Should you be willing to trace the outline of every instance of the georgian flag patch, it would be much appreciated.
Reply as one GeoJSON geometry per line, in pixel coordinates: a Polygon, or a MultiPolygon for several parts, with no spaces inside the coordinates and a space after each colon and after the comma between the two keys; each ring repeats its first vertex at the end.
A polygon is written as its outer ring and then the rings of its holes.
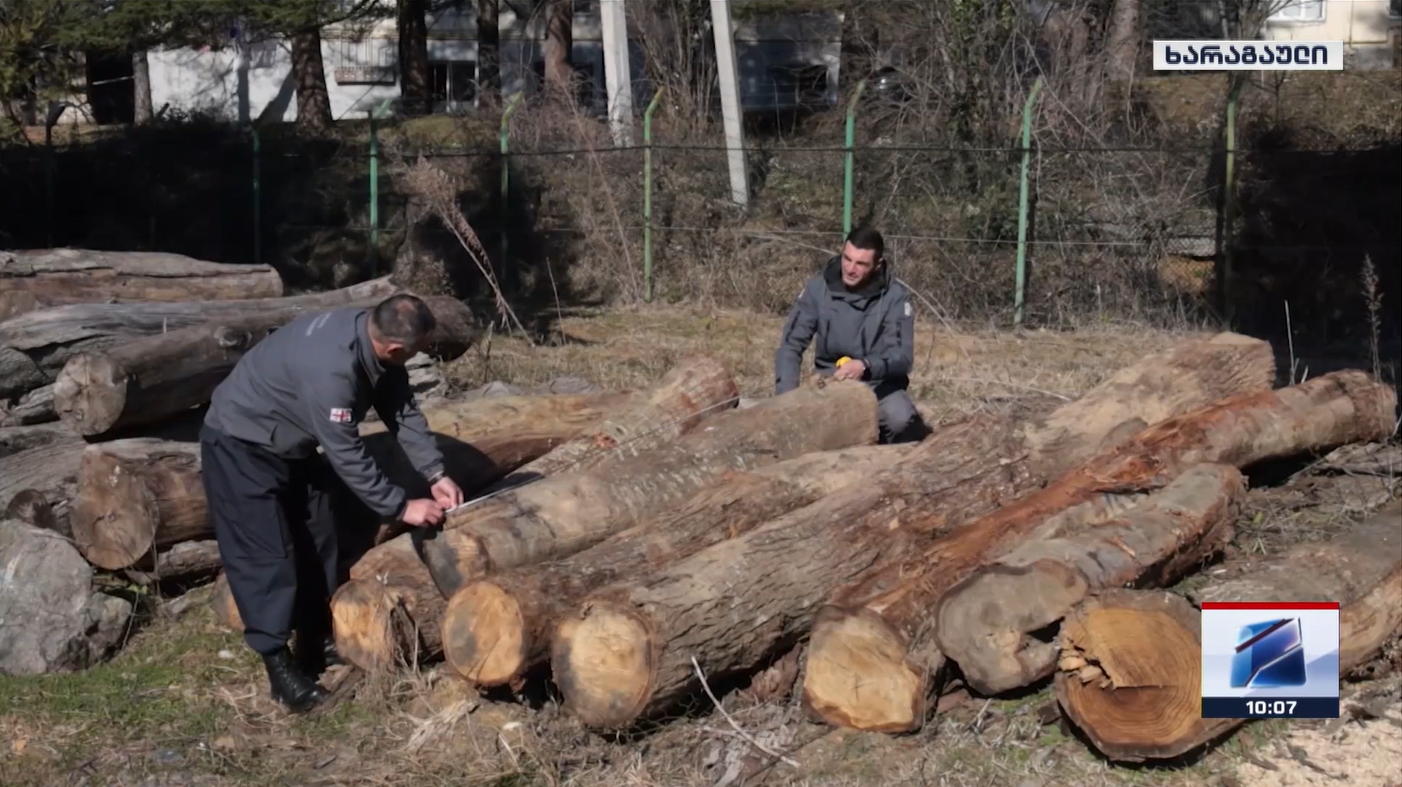
{"type": "Polygon", "coordinates": [[[334,423],[347,424],[351,423],[352,419],[352,412],[350,408],[330,408],[330,421],[334,423]]]}
{"type": "Polygon", "coordinates": [[[911,304],[907,301],[904,305],[904,315],[906,318],[910,318],[913,312],[911,304]]]}

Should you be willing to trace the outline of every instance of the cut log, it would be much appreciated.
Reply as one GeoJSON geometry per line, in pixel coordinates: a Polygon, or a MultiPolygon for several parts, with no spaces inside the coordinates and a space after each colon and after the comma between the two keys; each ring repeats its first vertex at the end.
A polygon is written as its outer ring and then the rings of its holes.
{"type": "Polygon", "coordinates": [[[386,277],[336,290],[290,297],[162,303],[85,303],[42,309],[0,323],[0,398],[12,399],[43,385],[52,384],[68,360],[77,353],[105,351],[135,337],[158,335],[187,327],[237,321],[255,315],[277,312],[294,315],[393,294],[401,289],[386,277]]]}
{"type": "Polygon", "coordinates": [[[1234,397],[1149,427],[1115,450],[1103,454],[1046,486],[934,543],[914,558],[897,560],[857,582],[839,589],[815,620],[804,682],[805,701],[829,723],[874,730],[905,731],[923,722],[928,694],[943,658],[933,640],[931,614],[947,590],[982,565],[1007,553],[1054,515],[1107,494],[1151,491],[1198,462],[1222,463],[1242,468],[1260,461],[1332,449],[1343,444],[1380,438],[1392,432],[1396,395],[1393,389],[1358,371],[1340,371],[1289,388],[1234,397]]]}
{"type": "Polygon", "coordinates": [[[123,573],[137,584],[150,585],[165,581],[190,581],[214,575],[223,566],[217,542],[213,540],[181,542],[157,554],[153,563],[140,570],[128,569],[123,573]]]}
{"type": "Polygon", "coordinates": [[[85,443],[58,423],[0,428],[0,506],[8,506],[23,491],[30,490],[41,494],[50,505],[55,518],[55,532],[70,534],[70,501],[76,494],[77,476],[85,443]]]}
{"type": "Polygon", "coordinates": [[[1059,623],[1069,609],[1094,590],[1127,586],[1158,587],[1172,584],[1221,550],[1230,539],[1245,490],[1245,480],[1235,466],[1203,464],[1192,467],[1161,490],[1149,494],[1122,515],[1077,531],[1065,529],[1065,521],[1052,520],[1029,535],[1026,541],[1004,557],[983,566],[945,593],[935,613],[935,641],[943,655],[957,663],[966,684],[983,694],[995,694],[1026,686],[1055,672],[1059,648],[1032,635],[1059,623]]]}
{"type": "MultiPolygon", "coordinates": [[[[694,654],[709,677],[719,678],[763,664],[807,633],[814,608],[835,588],[998,506],[1046,480],[1044,468],[1069,465],[1122,430],[1121,423],[1097,418],[1043,418],[1027,427],[1049,429],[1045,424],[1084,424],[1086,434],[1072,439],[1046,439],[1035,463],[1023,432],[995,419],[979,418],[935,431],[911,456],[872,476],[868,484],[854,485],[741,536],[709,548],[650,575],[601,589],[580,602],[554,633],[551,664],[569,707],[590,725],[619,728],[666,709],[697,688],[689,659],[694,654]]],[[[1155,413],[1164,401],[1173,413],[1203,405],[1200,395],[1269,390],[1275,366],[1267,344],[1229,334],[1182,344],[1166,353],[1145,358],[1135,369],[1173,363],[1196,381],[1174,380],[1169,391],[1118,391],[1128,401],[1146,401],[1155,413]]],[[[1076,413],[1107,396],[1099,387],[1065,407],[1076,413]]],[[[1129,409],[1123,417],[1132,425],[1150,413],[1129,409]]],[[[1125,372],[1110,381],[1134,377],[1125,372]]],[[[1140,377],[1159,385],[1149,373],[1140,377]]]]}
{"type": "Polygon", "coordinates": [[[134,302],[175,302],[277,298],[284,295],[283,283],[277,272],[268,265],[214,263],[166,252],[120,252],[64,248],[0,253],[0,320],[6,320],[33,310],[70,304],[134,302]]]}
{"type": "MultiPolygon", "coordinates": [[[[79,548],[94,565],[112,570],[133,567],[152,552],[182,541],[213,538],[200,471],[199,444],[146,438],[128,438],[79,447],[82,457],[71,525],[79,548]]],[[[504,397],[428,410],[425,414],[443,452],[447,470],[467,490],[506,471],[606,417],[604,407],[617,400],[616,396],[504,397]],[[469,444],[457,438],[471,431],[485,436],[469,444]]],[[[418,494],[427,494],[427,486],[382,423],[361,425],[367,448],[391,480],[418,494]]]]}
{"type": "MultiPolygon", "coordinates": [[[[223,322],[194,326],[162,334],[137,338],[101,352],[81,352],[67,360],[53,387],[54,411],[69,428],[91,440],[111,435],[114,431],[158,421],[209,402],[212,393],[250,348],[300,314],[294,309],[271,309],[223,322]]],[[[458,357],[471,345],[476,330],[469,307],[452,298],[430,297],[425,299],[439,321],[431,350],[458,357]]],[[[380,300],[379,295],[348,302],[346,306],[371,306],[380,300]]]]}
{"type": "Polygon", "coordinates": [[[125,638],[133,608],[129,601],[94,590],[94,572],[67,540],[54,533],[11,520],[0,520],[0,601],[0,619],[4,626],[4,636],[0,640],[0,674],[17,675],[80,671],[98,663],[125,638]]]}
{"type": "Polygon", "coordinates": [[[58,419],[54,403],[54,385],[45,385],[30,391],[7,405],[0,403],[0,427],[31,425],[54,422],[58,419]]]}
{"type": "Polygon", "coordinates": [[[98,567],[113,570],[131,567],[156,551],[187,541],[212,538],[213,533],[208,521],[205,496],[199,472],[201,451],[198,443],[179,443],[148,438],[132,438],[91,445],[84,450],[80,470],[80,491],[74,505],[72,527],[75,545],[87,560],[98,567]]]}
{"type": "Polygon", "coordinates": [[[242,619],[231,592],[226,575],[221,571],[213,584],[210,600],[210,605],[218,622],[224,627],[235,632],[243,632],[243,626],[242,619]]]}
{"type": "MultiPolygon", "coordinates": [[[[686,500],[726,470],[759,467],[805,453],[876,442],[876,399],[867,386],[854,383],[830,386],[824,391],[793,392],[760,407],[716,415],[682,438],[633,457],[596,465],[593,470],[552,476],[506,492],[460,513],[473,515],[447,524],[459,527],[436,532],[416,530],[376,547],[351,569],[352,579],[379,578],[381,591],[402,602],[420,636],[419,653],[427,657],[441,652],[440,624],[445,601],[461,584],[497,570],[574,553],[686,500]]],[[[351,652],[367,654],[361,667],[371,669],[398,662],[404,654],[377,653],[373,648],[398,646],[401,639],[388,633],[395,624],[388,615],[348,614],[337,617],[349,622],[335,633],[351,652]]],[[[379,601],[363,608],[386,611],[393,604],[379,601]]],[[[370,591],[357,591],[356,599],[368,597],[370,591]]]]}
{"type": "Polygon", "coordinates": [[[549,659],[549,632],[564,611],[588,593],[616,581],[642,575],[726,539],[733,538],[849,484],[860,482],[909,454],[914,445],[870,446],[810,454],[752,471],[729,473],[673,511],[612,536],[592,548],[556,561],[515,569],[467,585],[450,599],[442,624],[445,660],[461,676],[478,685],[497,686],[517,681],[526,670],[549,659]]]}
{"type": "Polygon", "coordinates": [[[548,453],[526,464],[487,491],[494,492],[564,472],[584,472],[603,462],[612,463],[637,456],[648,449],[665,444],[690,431],[710,416],[736,407],[739,400],[738,386],[725,368],[715,359],[703,356],[684,360],[673,368],[654,389],[634,393],[599,425],[554,448],[548,453]]]}
{"type": "MultiPolygon", "coordinates": [[[[1094,595],[1072,609],[1062,626],[1062,667],[1054,679],[1057,698],[1067,716],[1105,756],[1114,761],[1132,762],[1179,757],[1212,742],[1243,723],[1240,719],[1202,719],[1200,613],[1187,599],[1164,591],[1113,590],[1094,595]],[[1095,680],[1085,681],[1077,673],[1088,668],[1095,680]]],[[[1192,593],[1195,601],[1332,601],[1340,603],[1339,662],[1341,678],[1369,660],[1402,631],[1402,499],[1392,503],[1326,542],[1299,545],[1192,593]]]]}
{"type": "Polygon", "coordinates": [[[853,382],[830,384],[820,389],[800,389],[770,398],[747,410],[733,410],[706,420],[702,426],[675,441],[590,471],[549,477],[453,513],[437,537],[424,540],[422,554],[441,593],[449,597],[468,582],[500,570],[572,554],[684,501],[727,471],[756,468],[807,453],[876,443],[877,399],[868,385],[853,382]]]}
{"type": "Polygon", "coordinates": [[[66,519],[61,528],[52,506],[43,493],[34,489],[24,489],[13,496],[0,518],[19,521],[30,526],[54,532],[66,538],[71,538],[71,532],[66,532],[66,519]]]}

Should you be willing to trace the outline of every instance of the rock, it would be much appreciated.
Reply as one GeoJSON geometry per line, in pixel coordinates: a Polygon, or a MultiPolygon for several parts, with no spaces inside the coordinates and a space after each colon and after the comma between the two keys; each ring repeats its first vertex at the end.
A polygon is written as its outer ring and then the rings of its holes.
{"type": "Polygon", "coordinates": [[[54,533],[13,520],[0,521],[0,674],[25,675],[83,670],[101,661],[123,639],[133,606],[124,599],[93,591],[93,570],[72,544],[54,533]]]}

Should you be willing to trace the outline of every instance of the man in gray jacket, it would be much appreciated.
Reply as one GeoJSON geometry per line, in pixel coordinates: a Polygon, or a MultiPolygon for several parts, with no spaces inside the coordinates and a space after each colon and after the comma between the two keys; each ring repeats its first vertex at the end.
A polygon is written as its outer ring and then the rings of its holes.
{"type": "Polygon", "coordinates": [[[878,397],[881,442],[899,442],[919,438],[920,418],[907,391],[914,353],[913,316],[908,290],[895,279],[885,258],[882,234],[867,226],[850,231],[840,254],[834,257],[806,283],[786,321],[776,355],[776,395],[799,387],[802,353],[816,340],[815,365],[818,375],[867,381],[878,397]]]}
{"type": "Polygon", "coordinates": [[[431,311],[421,299],[403,294],[387,298],[372,309],[346,308],[299,317],[268,336],[247,353],[215,391],[201,431],[202,473],[210,516],[233,598],[243,621],[245,642],[264,658],[273,697],[295,712],[309,709],[327,697],[315,680],[328,658],[335,659],[328,600],[340,580],[338,525],[345,525],[346,487],[373,513],[414,526],[438,525],[447,509],[462,503],[462,490],[444,474],[443,458],[411,391],[404,363],[426,347],[436,324],[431,311]],[[397,439],[414,467],[431,485],[432,498],[410,499],[405,490],[393,485],[366,451],[357,426],[372,405],[397,439]],[[287,647],[295,631],[296,655],[287,647]]]}

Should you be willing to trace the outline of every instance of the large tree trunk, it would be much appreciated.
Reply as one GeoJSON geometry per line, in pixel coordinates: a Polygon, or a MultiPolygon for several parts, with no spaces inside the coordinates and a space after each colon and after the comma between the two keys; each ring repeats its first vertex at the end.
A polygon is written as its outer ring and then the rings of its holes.
{"type": "Polygon", "coordinates": [[[712,676],[750,670],[806,634],[814,607],[833,589],[975,517],[989,512],[1111,440],[1145,419],[1188,411],[1213,398],[1241,392],[1268,390],[1274,375],[1273,357],[1267,343],[1225,333],[1207,340],[1188,342],[1119,372],[1078,400],[1019,430],[999,420],[975,419],[934,432],[910,457],[872,476],[869,483],[845,489],[739,537],[707,549],[647,577],[603,589],[576,605],[582,617],[564,620],[554,636],[552,666],[570,707],[591,725],[611,727],[630,725],[635,718],[665,709],[696,686],[689,657],[693,653],[712,676]],[[623,629],[618,659],[635,661],[608,676],[595,675],[589,662],[618,625],[623,629]],[[724,583],[707,583],[716,571],[723,571],[724,583]],[[712,636],[729,625],[736,635],[712,636]],[[1165,377],[1164,367],[1179,371],[1165,377]]]}
{"type": "Polygon", "coordinates": [[[728,412],[708,420],[705,425],[672,442],[592,471],[554,476],[453,513],[441,533],[422,544],[422,554],[440,591],[448,597],[469,582],[500,570],[572,554],[682,502],[729,470],[751,469],[811,452],[875,443],[877,439],[877,399],[868,385],[836,383],[820,389],[801,389],[764,400],[752,408],[728,412]]]}
{"type": "MultiPolygon", "coordinates": [[[[1200,611],[1183,598],[1164,591],[1107,590],[1082,602],[1068,614],[1061,628],[1062,658],[1055,682],[1056,695],[1067,717],[1111,760],[1132,762],[1180,757],[1242,725],[1243,719],[1202,719],[1200,611]]],[[[1234,575],[1214,581],[1192,595],[1196,602],[1340,601],[1339,664],[1341,678],[1367,662],[1402,631],[1402,535],[1397,524],[1402,516],[1402,501],[1397,500],[1327,542],[1301,544],[1234,575]]]]}
{"type": "Polygon", "coordinates": [[[281,297],[284,293],[282,280],[274,269],[266,265],[239,265],[208,262],[177,254],[161,252],[119,252],[61,248],[52,250],[0,252],[0,320],[6,320],[37,309],[81,303],[177,302],[209,300],[234,300],[281,297]]]}
{"type": "MultiPolygon", "coordinates": [[[[200,468],[198,444],[142,438],[107,441],[86,447],[78,483],[72,525],[79,548],[95,564],[112,570],[131,567],[157,549],[182,541],[212,537],[200,468]]],[[[604,418],[598,405],[614,403],[617,396],[584,396],[497,397],[426,410],[425,415],[438,440],[448,473],[468,491],[495,478],[604,418]]],[[[392,481],[419,496],[427,494],[427,484],[409,462],[382,422],[361,425],[367,448],[392,481]]]]}
{"type": "Polygon", "coordinates": [[[398,9],[399,59],[401,75],[402,104],[404,113],[411,116],[427,114],[432,111],[430,89],[430,69],[427,45],[426,0],[399,0],[398,9]]]}
{"type": "MultiPolygon", "coordinates": [[[[102,352],[80,353],[71,358],[60,373],[54,387],[54,406],[60,419],[74,431],[92,440],[132,426],[156,422],[209,402],[213,392],[250,348],[300,314],[298,309],[268,310],[218,324],[193,326],[163,334],[139,338],[102,352]]],[[[425,299],[439,321],[433,339],[436,351],[455,357],[466,351],[477,331],[469,308],[453,298],[431,296],[425,299]]],[[[379,300],[378,296],[346,304],[370,307],[379,300]]]]}
{"type": "Polygon", "coordinates": [[[501,92],[500,62],[499,0],[477,0],[477,40],[478,46],[477,67],[477,93],[479,102],[484,106],[490,106],[496,102],[501,92]]]}
{"type": "Polygon", "coordinates": [[[1057,479],[1054,483],[964,527],[910,559],[899,560],[836,592],[814,622],[804,682],[805,700],[829,723],[887,731],[909,730],[923,722],[930,678],[944,659],[933,642],[930,617],[945,592],[984,563],[1004,555],[1054,515],[1107,494],[1154,490],[1193,464],[1208,462],[1244,467],[1267,459],[1287,457],[1382,437],[1392,432],[1396,393],[1360,371],[1332,373],[1286,389],[1238,396],[1149,427],[1120,448],[1106,453],[1057,479]]]}
{"type": "Polygon", "coordinates": [[[352,580],[377,578],[381,588],[345,592],[363,612],[336,613],[347,624],[335,632],[351,651],[364,654],[366,669],[390,663],[403,656],[377,649],[404,646],[400,638],[386,633],[396,624],[389,614],[401,602],[419,631],[421,655],[435,655],[441,648],[439,628],[445,597],[488,573],[577,552],[682,502],[728,470],[758,467],[805,453],[876,442],[876,399],[867,386],[842,384],[823,391],[804,390],[773,399],[752,408],[715,417],[682,438],[637,455],[597,464],[592,470],[549,477],[460,511],[437,534],[413,531],[374,548],[351,569],[352,580]]]}
{"type": "Polygon", "coordinates": [[[1106,70],[1109,77],[1115,80],[1127,81],[1133,79],[1140,39],[1139,34],[1140,0],[1114,0],[1106,44],[1106,70]]]}
{"type": "Polygon", "coordinates": [[[33,389],[7,404],[0,402],[0,427],[23,426],[49,423],[59,420],[54,406],[54,385],[50,384],[33,389]]]}
{"type": "Polygon", "coordinates": [[[1095,590],[1124,586],[1157,587],[1172,584],[1214,555],[1229,541],[1246,485],[1240,472],[1232,466],[1203,464],[1190,468],[1163,489],[1149,494],[1122,515],[1114,515],[1107,521],[1077,522],[1054,519],[1042,525],[1011,553],[982,567],[946,592],[935,612],[935,641],[943,654],[957,663],[967,685],[984,694],[995,694],[1026,686],[1055,672],[1058,648],[1031,635],[1058,623],[1076,603],[1095,590]]]}
{"type": "MultiPolygon", "coordinates": [[[[133,79],[134,118],[134,125],[141,125],[149,122],[153,116],[153,103],[150,76],[150,70],[148,52],[144,49],[132,53],[133,79]]],[[[0,314],[0,320],[5,318],[0,314]]]]}
{"type": "Polygon", "coordinates": [[[909,454],[914,445],[870,446],[810,454],[752,471],[728,473],[680,507],[613,536],[591,548],[557,561],[515,569],[469,584],[451,598],[442,622],[445,661],[460,675],[478,685],[493,686],[515,682],[530,668],[549,659],[549,631],[567,609],[587,594],[608,584],[642,575],[728,538],[733,538],[849,484],[860,482],[909,454]]]}
{"type": "Polygon", "coordinates": [[[572,62],[572,50],[573,0],[547,0],[546,36],[544,60],[546,87],[563,100],[572,101],[574,73],[572,62]]]}
{"type": "Polygon", "coordinates": [[[320,30],[314,26],[299,30],[291,36],[291,59],[296,88],[297,113],[295,123],[299,130],[320,134],[330,132],[334,125],[322,54],[320,30]]]}
{"type": "Polygon", "coordinates": [[[53,382],[67,361],[76,353],[101,351],[137,337],[161,334],[191,326],[230,321],[270,311],[298,312],[339,307],[363,299],[388,296],[401,290],[386,277],[337,290],[289,297],[160,303],[85,303],[42,309],[0,323],[0,397],[12,398],[53,382]]]}

